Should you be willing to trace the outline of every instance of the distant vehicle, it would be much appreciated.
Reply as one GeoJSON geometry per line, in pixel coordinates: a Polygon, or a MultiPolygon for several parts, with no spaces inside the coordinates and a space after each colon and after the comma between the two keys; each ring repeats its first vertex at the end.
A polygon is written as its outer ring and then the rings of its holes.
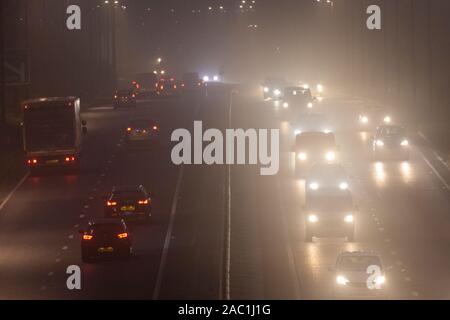
{"type": "Polygon", "coordinates": [[[306,132],[298,135],[297,134],[294,149],[296,162],[295,163],[295,167],[296,173],[304,175],[303,170],[309,169],[309,168],[316,163],[333,163],[337,161],[337,155],[338,147],[337,147],[334,134],[321,132],[306,132]]]}
{"type": "Polygon", "coordinates": [[[125,107],[135,107],[137,106],[136,97],[134,90],[130,89],[119,89],[121,90],[117,90],[114,94],[113,105],[114,108],[125,107]]]}
{"type": "Polygon", "coordinates": [[[107,195],[104,207],[106,217],[115,218],[122,218],[127,220],[143,220],[146,222],[150,221],[152,214],[152,199],[149,193],[142,185],[138,186],[122,186],[116,187],[107,195]]]}
{"type": "Polygon", "coordinates": [[[120,219],[99,219],[94,221],[89,222],[86,230],[80,230],[81,238],[81,253],[83,262],[91,262],[95,258],[109,256],[115,256],[128,259],[132,256],[132,236],[124,220],[120,219]]]}
{"type": "Polygon", "coordinates": [[[203,82],[200,78],[199,74],[196,72],[187,72],[183,74],[181,86],[184,92],[192,90],[197,90],[203,86],[203,82]]]}
{"type": "Polygon", "coordinates": [[[298,135],[305,132],[318,132],[331,133],[334,131],[334,127],[330,123],[325,115],[320,113],[302,113],[295,118],[297,119],[290,121],[293,128],[295,135],[298,135]]]}
{"type": "Polygon", "coordinates": [[[387,296],[387,289],[385,271],[381,257],[378,254],[369,252],[343,252],[338,257],[334,267],[330,268],[334,275],[334,281],[333,290],[335,298],[342,299],[365,299],[376,298],[385,299],[387,296]]]}
{"type": "Polygon", "coordinates": [[[156,88],[157,86],[157,90],[156,93],[158,96],[165,97],[174,97],[179,95],[181,90],[181,85],[176,81],[174,77],[161,77],[158,82],[156,88]]]}
{"type": "Polygon", "coordinates": [[[385,124],[388,125],[393,123],[393,117],[391,113],[383,108],[379,106],[373,105],[365,105],[362,109],[359,115],[358,121],[359,127],[365,130],[373,130],[379,125],[385,124]]]}
{"type": "Polygon", "coordinates": [[[32,174],[34,174],[38,169],[46,167],[66,167],[74,170],[78,170],[80,166],[80,156],[82,149],[82,137],[83,133],[87,133],[86,122],[81,120],[80,111],[80,99],[75,97],[55,97],[53,98],[44,98],[25,101],[22,106],[23,114],[23,138],[26,160],[32,174]]]}
{"type": "Polygon", "coordinates": [[[155,95],[157,90],[157,84],[159,79],[157,74],[148,72],[149,73],[139,73],[135,75],[135,78],[132,83],[139,97],[150,97],[155,95]]]}
{"type": "Polygon", "coordinates": [[[401,126],[395,125],[382,125],[377,128],[375,134],[373,138],[373,155],[374,159],[399,158],[403,160],[408,160],[410,155],[409,147],[410,145],[407,134],[406,129],[401,126]]]}
{"type": "Polygon", "coordinates": [[[307,202],[310,198],[328,195],[340,195],[349,193],[349,179],[345,169],[342,165],[335,163],[319,163],[312,166],[307,176],[306,183],[306,192],[307,202]]]}
{"type": "Polygon", "coordinates": [[[262,86],[263,88],[263,94],[264,100],[270,99],[275,100],[281,100],[283,97],[284,92],[284,88],[288,85],[285,79],[284,78],[270,77],[265,79],[262,86]]]}
{"type": "Polygon", "coordinates": [[[292,86],[283,88],[283,97],[284,101],[288,103],[291,108],[301,110],[308,110],[314,108],[314,99],[309,88],[292,86]]]}
{"type": "Polygon", "coordinates": [[[152,120],[146,119],[134,119],[128,124],[126,131],[125,142],[128,147],[139,146],[150,146],[155,145],[158,141],[160,134],[160,128],[159,124],[152,120]]]}
{"type": "Polygon", "coordinates": [[[358,210],[353,204],[352,198],[350,193],[344,193],[340,195],[328,196],[320,196],[312,198],[306,205],[304,209],[305,215],[305,240],[308,242],[312,242],[314,237],[344,236],[349,241],[354,241],[356,215],[358,210]]]}

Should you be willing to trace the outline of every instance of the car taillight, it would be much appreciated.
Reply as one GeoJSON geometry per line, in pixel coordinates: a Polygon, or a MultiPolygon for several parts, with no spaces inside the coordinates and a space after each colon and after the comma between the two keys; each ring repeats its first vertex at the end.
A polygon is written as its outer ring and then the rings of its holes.
{"type": "Polygon", "coordinates": [[[138,204],[142,205],[146,205],[150,203],[149,202],[147,198],[146,200],[140,200],[139,199],[138,204]]]}
{"type": "Polygon", "coordinates": [[[113,201],[107,201],[107,206],[116,206],[117,204],[117,202],[113,201]]]}
{"type": "Polygon", "coordinates": [[[31,165],[32,164],[37,164],[38,162],[38,160],[36,159],[30,159],[26,162],[31,165]]]}
{"type": "Polygon", "coordinates": [[[85,234],[84,236],[83,234],[83,240],[90,240],[94,238],[92,237],[94,236],[90,235],[85,234]]]}
{"type": "Polygon", "coordinates": [[[122,234],[118,234],[118,238],[120,239],[123,239],[128,237],[128,233],[120,233],[122,234]]]}
{"type": "Polygon", "coordinates": [[[182,87],[186,87],[185,86],[184,82],[183,84],[181,84],[182,87]]]}
{"type": "Polygon", "coordinates": [[[118,95],[114,95],[114,99],[117,99],[118,97],[118,95]]]}
{"type": "Polygon", "coordinates": [[[132,94],[132,97],[135,98],[137,96],[134,94],[132,94]]]}
{"type": "Polygon", "coordinates": [[[127,129],[127,132],[131,132],[132,130],[131,126],[130,128],[129,126],[127,129]]]}
{"type": "Polygon", "coordinates": [[[75,157],[71,156],[73,157],[66,157],[65,160],[66,162],[70,162],[73,161],[71,162],[75,161],[75,157]]]}
{"type": "Polygon", "coordinates": [[[156,131],[159,129],[158,126],[153,126],[153,130],[156,131]]]}

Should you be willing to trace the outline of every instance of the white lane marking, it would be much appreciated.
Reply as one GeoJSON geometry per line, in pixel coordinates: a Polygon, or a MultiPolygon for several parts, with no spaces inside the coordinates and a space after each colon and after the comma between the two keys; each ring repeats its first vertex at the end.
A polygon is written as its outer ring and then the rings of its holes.
{"type": "Polygon", "coordinates": [[[64,246],[63,245],[62,250],[68,250],[68,246],[64,246]]]}
{"type": "MultiPolygon", "coordinates": [[[[224,260],[225,268],[223,277],[225,281],[223,289],[221,280],[221,290],[220,295],[224,294],[226,300],[231,300],[231,165],[227,165],[227,184],[226,188],[227,194],[227,203],[225,233],[226,236],[224,246],[225,244],[225,255],[224,260]]],[[[228,112],[228,127],[231,128],[232,126],[232,117],[233,95],[237,92],[233,90],[230,93],[230,100],[228,112]]]]}
{"type": "Polygon", "coordinates": [[[13,195],[21,186],[29,176],[29,172],[22,177],[22,178],[13,189],[7,196],[0,205],[0,211],[2,210],[7,203],[12,197],[13,195]]]}
{"type": "Polygon", "coordinates": [[[435,168],[428,160],[425,156],[424,154],[420,149],[420,154],[422,158],[432,171],[438,178],[443,184],[448,191],[450,191],[450,187],[448,183],[445,180],[435,168]]]}
{"type": "Polygon", "coordinates": [[[70,239],[74,239],[74,235],[72,234],[71,234],[67,237],[70,239]]]}
{"type": "Polygon", "coordinates": [[[80,217],[82,219],[86,216],[84,214],[80,214],[79,218],[80,217]]]}
{"type": "Polygon", "coordinates": [[[450,170],[450,167],[448,163],[434,150],[433,149],[432,143],[430,141],[420,130],[418,133],[430,146],[433,154],[446,168],[450,170]]]}
{"type": "Polygon", "coordinates": [[[300,285],[301,279],[296,269],[294,252],[291,245],[289,245],[288,228],[288,224],[286,218],[286,212],[285,208],[284,203],[281,199],[282,198],[281,187],[279,180],[277,178],[277,190],[278,196],[279,206],[281,210],[281,216],[283,228],[283,233],[287,251],[288,254],[289,266],[291,274],[296,278],[294,282],[294,287],[296,299],[299,300],[301,299],[300,289],[300,285]]]}
{"type": "Polygon", "coordinates": [[[154,290],[152,298],[154,300],[158,300],[162,282],[163,276],[170,244],[172,238],[172,234],[175,218],[177,206],[179,198],[180,188],[181,190],[181,184],[184,172],[184,166],[182,165],[179,172],[175,191],[170,214],[169,226],[168,227],[164,242],[164,245],[161,258],[154,290]]]}

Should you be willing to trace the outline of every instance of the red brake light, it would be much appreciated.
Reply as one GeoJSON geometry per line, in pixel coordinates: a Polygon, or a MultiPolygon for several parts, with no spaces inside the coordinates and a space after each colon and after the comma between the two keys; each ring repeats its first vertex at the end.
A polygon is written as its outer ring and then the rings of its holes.
{"type": "Polygon", "coordinates": [[[131,132],[132,130],[131,126],[130,128],[129,126],[127,129],[127,132],[131,132]]]}
{"type": "Polygon", "coordinates": [[[113,201],[107,201],[107,206],[116,206],[117,204],[117,202],[113,201]]]}
{"type": "Polygon", "coordinates": [[[135,98],[137,96],[134,94],[132,94],[132,97],[135,98]]]}
{"type": "Polygon", "coordinates": [[[84,236],[83,234],[83,240],[91,240],[93,237],[94,236],[85,234],[84,236]]]}
{"type": "Polygon", "coordinates": [[[142,205],[146,205],[150,203],[149,202],[147,198],[146,200],[140,200],[139,199],[138,204],[142,205]]]}
{"type": "Polygon", "coordinates": [[[36,159],[30,159],[26,162],[29,164],[37,164],[38,162],[38,160],[36,159]]]}
{"type": "Polygon", "coordinates": [[[123,239],[128,237],[128,233],[125,232],[125,233],[118,234],[118,237],[119,239],[123,239]]]}
{"type": "Polygon", "coordinates": [[[154,125],[156,126],[153,126],[153,130],[156,131],[158,130],[158,126],[154,125]]]}
{"type": "Polygon", "coordinates": [[[114,95],[114,99],[117,99],[118,97],[118,95],[114,95]]]}

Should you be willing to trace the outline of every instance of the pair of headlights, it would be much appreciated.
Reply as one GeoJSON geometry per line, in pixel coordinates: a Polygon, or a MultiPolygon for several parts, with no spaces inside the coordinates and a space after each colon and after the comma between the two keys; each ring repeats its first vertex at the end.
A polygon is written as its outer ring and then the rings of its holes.
{"type": "MultiPolygon", "coordinates": [[[[309,184],[309,189],[310,189],[314,191],[318,190],[320,187],[319,183],[315,182],[313,182],[309,184]]],[[[347,182],[341,182],[339,185],[339,189],[342,190],[348,190],[349,186],[347,182]]]]}
{"type": "MultiPolygon", "coordinates": [[[[336,278],[336,283],[339,285],[344,286],[348,284],[349,282],[349,281],[345,276],[339,275],[336,278]]],[[[384,276],[382,275],[375,278],[374,283],[376,286],[380,286],[384,284],[385,284],[386,280],[384,276]]]]}
{"type": "MultiPolygon", "coordinates": [[[[319,217],[316,215],[312,214],[308,216],[308,221],[311,223],[315,223],[319,222],[319,217]]],[[[349,214],[344,217],[344,222],[345,222],[349,224],[354,223],[354,216],[351,214],[349,214]]]]}
{"type": "MultiPolygon", "coordinates": [[[[336,160],[336,153],[332,151],[330,151],[325,154],[325,159],[330,162],[336,160]]],[[[307,153],[303,152],[300,152],[298,155],[298,159],[302,161],[306,161],[308,158],[308,157],[307,153]]]]}
{"type": "MultiPolygon", "coordinates": [[[[376,140],[376,145],[379,147],[383,147],[385,144],[383,140],[376,140]]],[[[399,144],[404,147],[410,146],[409,145],[409,141],[405,139],[406,140],[404,140],[399,144]]]]}

